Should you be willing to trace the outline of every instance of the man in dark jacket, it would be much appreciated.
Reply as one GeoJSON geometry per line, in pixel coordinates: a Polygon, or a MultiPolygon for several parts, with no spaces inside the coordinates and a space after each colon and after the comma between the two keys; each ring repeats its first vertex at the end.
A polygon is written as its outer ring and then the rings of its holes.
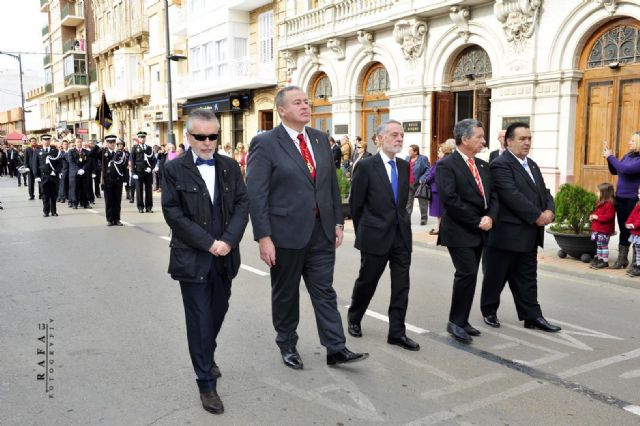
{"type": "Polygon", "coordinates": [[[122,226],[120,219],[123,182],[125,181],[127,165],[126,160],[126,156],[123,150],[124,146],[124,141],[117,141],[116,135],[108,135],[104,138],[106,147],[101,150],[100,166],[101,174],[100,181],[104,194],[105,210],[107,226],[122,226]]]}
{"type": "Polygon", "coordinates": [[[153,170],[156,166],[157,160],[153,152],[153,148],[146,143],[146,132],[142,131],[137,133],[138,140],[138,144],[132,147],[130,158],[130,164],[132,177],[135,181],[136,189],[136,200],[139,213],[147,212],[151,214],[153,205],[152,189],[153,179],[153,170]]]}
{"type": "Polygon", "coordinates": [[[189,352],[196,375],[203,408],[211,413],[220,414],[225,410],[216,390],[217,380],[221,375],[214,359],[216,339],[228,308],[232,280],[237,274],[240,264],[239,245],[248,222],[248,200],[245,185],[238,164],[233,160],[216,153],[219,123],[212,111],[200,109],[190,112],[187,124],[187,135],[191,148],[182,156],[168,163],[163,174],[162,206],[164,217],[172,232],[169,272],[173,279],[180,281],[186,320],[189,352]]]}
{"type": "Polygon", "coordinates": [[[58,216],[56,206],[56,202],[58,193],[59,181],[59,177],[62,166],[62,155],[55,146],[50,146],[51,137],[45,134],[42,138],[43,147],[37,151],[36,158],[37,167],[36,168],[36,182],[41,182],[43,207],[43,216],[48,217],[51,213],[51,216],[58,216]]]}

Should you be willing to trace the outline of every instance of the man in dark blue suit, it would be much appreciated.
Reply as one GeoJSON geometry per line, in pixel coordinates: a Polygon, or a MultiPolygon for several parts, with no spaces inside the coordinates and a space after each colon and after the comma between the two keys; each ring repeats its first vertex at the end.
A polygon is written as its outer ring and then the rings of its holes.
{"type": "Polygon", "coordinates": [[[261,259],[270,267],[272,290],[272,319],[277,335],[276,340],[285,365],[294,369],[303,369],[303,363],[296,347],[298,339],[297,328],[299,320],[299,281],[304,278],[314,309],[321,344],[327,348],[327,365],[363,360],[368,355],[351,352],[345,347],[345,338],[333,283],[336,248],[342,244],[344,223],[335,165],[326,134],[306,126],[312,114],[306,94],[299,87],[289,86],[279,91],[274,101],[283,124],[252,139],[248,159],[247,179],[251,218],[255,241],[258,241],[261,259]]]}
{"type": "Polygon", "coordinates": [[[219,124],[213,111],[200,109],[191,111],[187,123],[187,136],[191,149],[182,156],[168,163],[163,174],[162,208],[165,219],[171,230],[169,274],[180,283],[185,313],[189,351],[197,382],[203,407],[208,412],[219,414],[225,410],[217,391],[217,379],[222,376],[214,358],[217,336],[228,308],[231,289],[231,281],[237,274],[240,264],[239,245],[248,222],[248,203],[245,185],[238,164],[230,158],[216,154],[219,124]]]}
{"type": "Polygon", "coordinates": [[[492,188],[489,164],[475,157],[484,147],[484,131],[480,122],[472,119],[466,119],[457,123],[454,128],[454,135],[457,147],[456,151],[439,161],[436,173],[436,182],[442,204],[443,210],[438,240],[439,244],[447,247],[455,269],[451,305],[447,330],[454,338],[463,343],[472,343],[472,336],[480,335],[479,331],[469,323],[469,316],[474,297],[480,260],[482,255],[488,232],[493,226],[498,212],[498,199],[492,188]]]}
{"type": "Polygon", "coordinates": [[[389,328],[387,342],[415,352],[420,348],[419,344],[406,336],[405,319],[410,285],[409,272],[411,262],[412,240],[410,217],[406,209],[409,189],[409,162],[396,157],[403,147],[404,130],[401,123],[390,119],[379,127],[377,133],[381,141],[379,154],[361,160],[354,172],[351,190],[350,209],[356,234],[355,247],[361,251],[361,261],[359,274],[354,284],[348,316],[348,332],[355,337],[362,337],[361,321],[374,294],[380,278],[387,264],[389,264],[391,279],[391,295],[389,309],[389,328]]]}
{"type": "Polygon", "coordinates": [[[543,317],[537,298],[537,246],[543,247],[544,239],[544,227],[554,220],[554,205],[553,198],[546,186],[541,171],[535,162],[528,157],[531,145],[531,132],[527,123],[513,123],[506,130],[505,135],[507,150],[490,164],[492,181],[499,198],[500,206],[495,224],[489,235],[486,251],[486,271],[483,282],[481,298],[481,309],[485,323],[493,327],[499,327],[500,323],[497,316],[501,293],[507,281],[515,302],[519,320],[524,321],[525,328],[534,328],[549,332],[558,332],[561,328],[551,324],[543,317]]]}

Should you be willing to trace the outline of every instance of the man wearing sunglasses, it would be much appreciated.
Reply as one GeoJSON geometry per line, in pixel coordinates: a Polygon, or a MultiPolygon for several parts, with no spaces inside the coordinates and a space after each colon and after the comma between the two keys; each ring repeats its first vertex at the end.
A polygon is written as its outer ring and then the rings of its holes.
{"type": "Polygon", "coordinates": [[[293,369],[303,369],[303,362],[296,348],[298,337],[296,329],[299,321],[299,285],[303,277],[313,304],[321,344],[327,348],[327,365],[332,365],[363,360],[368,354],[355,353],[346,348],[342,321],[337,306],[336,292],[333,287],[333,276],[335,261],[335,250],[342,244],[344,221],[334,162],[326,133],[305,126],[310,121],[311,111],[306,94],[298,87],[291,86],[280,89],[274,101],[283,124],[274,129],[257,135],[250,144],[247,177],[251,219],[255,240],[259,242],[260,258],[270,267],[272,288],[272,319],[277,334],[276,341],[286,366],[293,369]]]}
{"type": "Polygon", "coordinates": [[[172,232],[169,272],[173,279],[180,281],[187,328],[188,345],[203,408],[207,411],[216,414],[222,414],[224,408],[216,389],[217,379],[222,376],[214,358],[216,339],[228,308],[232,280],[237,274],[240,264],[239,245],[248,222],[248,202],[245,184],[238,165],[233,159],[219,155],[216,151],[219,127],[218,120],[211,110],[197,109],[190,112],[187,124],[187,138],[191,148],[183,155],[167,163],[162,175],[161,192],[163,215],[172,232]]]}
{"type": "Polygon", "coordinates": [[[156,164],[157,160],[154,154],[152,147],[146,144],[146,139],[147,133],[143,131],[137,132],[138,144],[133,147],[130,158],[132,175],[136,188],[136,200],[139,213],[147,212],[151,214],[153,206],[152,190],[153,180],[153,176],[152,172],[156,164]]]}

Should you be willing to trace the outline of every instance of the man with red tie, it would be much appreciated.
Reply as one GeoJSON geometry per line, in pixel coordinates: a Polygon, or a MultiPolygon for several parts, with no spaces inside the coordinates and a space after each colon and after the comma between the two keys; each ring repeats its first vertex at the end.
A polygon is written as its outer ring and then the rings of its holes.
{"type": "Polygon", "coordinates": [[[353,353],[346,348],[341,318],[337,306],[337,298],[333,285],[335,251],[342,243],[344,227],[340,195],[333,156],[325,133],[306,126],[311,116],[309,102],[304,90],[290,85],[277,92],[275,102],[282,124],[253,138],[248,157],[247,180],[251,220],[255,239],[259,244],[261,259],[271,268],[272,302],[272,319],[277,335],[276,340],[285,365],[293,369],[303,369],[303,363],[296,347],[298,339],[297,328],[299,320],[299,288],[301,277],[304,280],[313,304],[321,344],[327,348],[327,365],[357,361],[366,358],[367,354],[353,353]]]}
{"type": "Polygon", "coordinates": [[[447,330],[456,340],[467,344],[472,342],[472,336],[477,336],[481,333],[468,322],[476,285],[479,264],[488,234],[493,225],[498,213],[498,203],[496,194],[492,192],[491,177],[488,163],[474,156],[482,150],[485,143],[482,123],[472,119],[466,119],[457,123],[454,128],[454,135],[457,147],[456,151],[439,162],[436,173],[436,182],[443,209],[438,241],[439,244],[447,247],[455,268],[451,305],[447,330]]]}

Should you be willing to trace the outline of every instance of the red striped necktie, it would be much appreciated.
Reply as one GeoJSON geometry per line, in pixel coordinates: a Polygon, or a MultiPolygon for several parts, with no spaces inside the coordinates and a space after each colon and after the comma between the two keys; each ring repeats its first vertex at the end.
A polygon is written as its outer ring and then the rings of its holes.
{"type": "Polygon", "coordinates": [[[308,168],[311,175],[313,181],[315,182],[316,178],[316,170],[313,158],[307,144],[303,134],[299,133],[297,137],[299,143],[301,154],[308,168]]]}
{"type": "MultiPolygon", "coordinates": [[[[467,162],[470,170],[478,186],[480,192],[484,199],[485,195],[481,179],[473,158],[468,158],[467,162]]],[[[486,198],[485,201],[486,203],[486,198]]]]}

